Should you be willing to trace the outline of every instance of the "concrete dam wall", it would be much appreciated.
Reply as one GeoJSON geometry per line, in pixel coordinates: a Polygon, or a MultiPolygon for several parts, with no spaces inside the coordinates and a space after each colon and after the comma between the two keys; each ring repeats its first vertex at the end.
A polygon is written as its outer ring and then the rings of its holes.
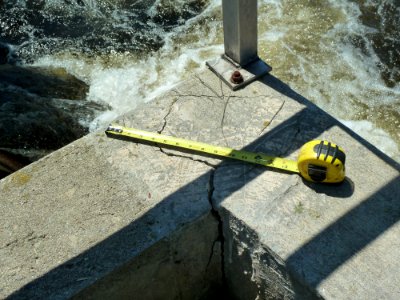
{"type": "Polygon", "coordinates": [[[233,148],[265,153],[296,160],[299,149],[306,142],[313,139],[325,139],[335,142],[346,150],[346,180],[338,185],[323,185],[304,181],[300,176],[228,159],[222,159],[150,144],[109,138],[101,131],[92,133],[7,177],[0,181],[0,298],[17,299],[309,299],[398,299],[400,295],[400,188],[399,165],[273,76],[268,75],[241,90],[232,92],[207,70],[152,101],[120,117],[117,124],[233,148]]]}

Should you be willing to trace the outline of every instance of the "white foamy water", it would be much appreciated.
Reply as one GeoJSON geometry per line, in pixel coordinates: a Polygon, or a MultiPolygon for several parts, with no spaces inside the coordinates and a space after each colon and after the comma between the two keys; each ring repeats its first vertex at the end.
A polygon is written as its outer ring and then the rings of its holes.
{"type": "MultiPolygon", "coordinates": [[[[313,3],[306,0],[259,0],[259,56],[273,66],[273,75],[287,83],[298,92],[344,122],[348,126],[395,159],[400,161],[400,137],[399,122],[400,88],[398,84],[390,88],[386,86],[380,75],[379,60],[368,40],[363,37],[377,29],[363,25],[358,19],[361,13],[357,3],[343,0],[313,3]],[[359,48],[356,44],[364,45],[359,48]]],[[[223,52],[221,2],[215,0],[210,2],[201,14],[184,22],[171,31],[159,34],[164,37],[164,45],[157,51],[140,55],[129,53],[116,53],[110,52],[107,56],[90,58],[71,56],[66,53],[42,57],[35,62],[36,65],[59,66],[86,82],[90,85],[88,100],[106,103],[112,108],[96,118],[90,125],[91,130],[105,126],[120,114],[133,109],[140,103],[148,101],[172,87],[192,74],[205,68],[205,61],[216,57],[223,52]]]]}
{"type": "Polygon", "coordinates": [[[298,92],[337,118],[348,120],[345,124],[392,157],[400,161],[399,145],[400,141],[400,85],[388,88],[381,77],[379,68],[380,60],[374,51],[371,42],[365,37],[378,29],[363,25],[359,19],[361,12],[357,2],[341,0],[329,1],[325,4],[299,0],[291,1],[268,0],[261,3],[260,10],[260,56],[273,66],[273,74],[287,83],[298,92]]]}
{"type": "Polygon", "coordinates": [[[388,133],[381,129],[376,127],[375,125],[368,121],[362,120],[364,121],[351,121],[341,120],[339,121],[355,132],[356,132],[362,137],[378,148],[384,153],[398,161],[400,161],[399,151],[398,150],[398,146],[390,136],[388,133]]]}
{"type": "Polygon", "coordinates": [[[112,109],[103,113],[89,124],[91,130],[104,127],[114,119],[125,112],[132,110],[140,103],[146,102],[167,91],[189,76],[205,68],[205,60],[219,56],[223,51],[223,45],[215,43],[222,34],[220,21],[213,15],[221,15],[217,9],[219,1],[212,1],[202,14],[188,21],[171,32],[165,34],[165,43],[161,49],[149,55],[143,54],[143,57],[137,57],[128,52],[123,54],[111,52],[107,58],[86,59],[82,57],[70,56],[66,54],[42,57],[35,62],[35,66],[51,66],[64,68],[70,73],[89,84],[90,88],[87,98],[89,100],[108,104],[112,109]],[[203,36],[204,27],[198,27],[198,22],[208,18],[207,36],[203,36]]]}

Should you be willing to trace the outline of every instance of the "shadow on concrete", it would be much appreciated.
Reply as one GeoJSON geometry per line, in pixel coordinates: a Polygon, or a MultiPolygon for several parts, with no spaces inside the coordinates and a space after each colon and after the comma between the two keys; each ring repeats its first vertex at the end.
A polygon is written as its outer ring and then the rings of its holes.
{"type": "MultiPolygon", "coordinates": [[[[290,88],[290,86],[283,82],[279,79],[270,74],[268,74],[259,81],[266,85],[284,95],[294,100],[307,106],[307,107],[315,109],[319,111],[323,114],[328,115],[332,118],[329,113],[323,110],[307,99],[290,88]]],[[[348,134],[359,142],[371,151],[377,156],[383,160],[390,165],[399,170],[400,168],[400,164],[385,154],[375,146],[367,141],[356,133],[343,124],[338,121],[339,120],[334,119],[336,123],[335,125],[339,126],[342,129],[348,134]]]]}
{"type": "Polygon", "coordinates": [[[321,184],[309,182],[302,178],[303,183],[311,189],[313,189],[316,193],[320,194],[324,194],[331,197],[340,198],[347,198],[353,195],[355,187],[353,182],[349,177],[345,177],[344,181],[338,184],[321,184]]]}
{"type": "MultiPolygon", "coordinates": [[[[204,191],[204,201],[209,201],[206,187],[213,175],[213,170],[204,174],[164,199],[141,217],[103,241],[72,259],[60,265],[22,288],[11,295],[9,299],[42,298],[52,298],[56,295],[65,295],[65,299],[73,295],[70,287],[81,289],[103,277],[135,257],[135,253],[139,252],[138,247],[138,242],[135,237],[139,231],[141,236],[150,236],[154,231],[161,230],[167,235],[178,227],[175,214],[180,201],[190,199],[194,195],[204,191]],[[157,215],[164,215],[163,220],[170,220],[166,223],[160,224],[157,215]],[[168,213],[171,217],[165,217],[168,213]]],[[[311,138],[318,136],[324,129],[313,126],[315,130],[308,134],[295,134],[299,131],[306,132],[306,119],[312,119],[312,113],[305,109],[263,135],[245,148],[250,151],[255,150],[277,155],[290,154],[311,138]],[[274,148],[270,146],[280,142],[285,135],[298,137],[292,140],[292,144],[284,149],[274,148]],[[275,143],[267,143],[271,138],[275,143]]],[[[246,176],[246,181],[242,181],[236,188],[239,189],[268,169],[262,166],[257,166],[261,171],[251,173],[253,177],[246,176]]],[[[141,248],[152,246],[147,241],[141,241],[141,248]]],[[[201,216],[192,216],[186,222],[192,221],[201,216]]],[[[231,193],[237,191],[232,189],[231,193]]],[[[222,161],[217,167],[223,163],[222,161]]]]}
{"type": "Polygon", "coordinates": [[[319,284],[343,264],[396,223],[400,220],[400,199],[399,195],[393,194],[400,185],[400,177],[397,177],[367,199],[341,217],[335,222],[314,237],[307,243],[293,253],[286,261],[288,267],[296,278],[302,282],[306,282],[314,288],[317,288],[319,284]]]}
{"type": "MultiPolygon", "coordinates": [[[[161,228],[166,236],[178,226],[174,221],[174,214],[179,213],[173,210],[177,201],[188,199],[199,190],[204,191],[205,187],[204,183],[209,182],[213,174],[211,170],[167,197],[141,217],[100,243],[57,267],[12,294],[8,299],[56,298],[61,299],[71,297],[78,290],[83,288],[105,276],[133,259],[138,251],[138,242],[135,238],[137,231],[150,233],[161,228]],[[171,214],[171,218],[164,218],[169,224],[159,224],[157,218],[159,214],[171,214]]],[[[389,194],[391,188],[400,183],[398,178],[394,181],[348,213],[295,252],[286,262],[296,279],[310,282],[314,288],[325,278],[353,255],[371,242],[400,219],[400,200],[389,194]],[[385,219],[390,209],[394,209],[389,218],[385,219]],[[298,274],[297,270],[306,270],[298,274]],[[359,236],[358,231],[365,233],[359,236]],[[355,230],[343,229],[349,227],[355,230]]],[[[274,155],[288,155],[296,150],[306,142],[318,136],[327,129],[339,123],[334,118],[328,118],[328,122],[323,126],[315,121],[315,106],[307,100],[294,92],[279,80],[270,75],[266,77],[264,83],[295,100],[304,103],[309,108],[313,106],[313,110],[305,109],[286,121],[263,135],[245,148],[250,151],[255,149],[274,155]],[[277,142],[286,133],[294,137],[291,141],[290,147],[283,150],[270,148],[268,141],[273,138],[277,142]]],[[[353,188],[349,182],[335,187],[310,185],[309,188],[315,188],[317,192],[335,195],[339,197],[348,197],[352,194],[353,188]]],[[[260,172],[251,172],[253,177],[248,176],[231,190],[231,195],[268,169],[260,166],[260,172]]],[[[355,137],[370,149],[376,149],[368,143],[355,137]]],[[[143,241],[145,248],[151,246],[148,241],[143,241]]],[[[385,161],[393,161],[386,156],[385,161]]],[[[192,222],[197,216],[192,216],[192,222]]],[[[280,143],[287,144],[287,140],[280,143]]]]}
{"type": "MultiPolygon", "coordinates": [[[[315,288],[339,267],[400,220],[400,197],[394,193],[400,185],[400,177],[397,177],[374,194],[347,213],[292,254],[286,261],[287,266],[293,273],[296,279],[315,288]]],[[[318,193],[323,193],[335,197],[348,197],[354,192],[354,183],[347,176],[340,188],[334,185],[317,185],[303,180],[304,183],[312,188],[318,193]]],[[[310,101],[294,91],[286,84],[270,74],[261,81],[268,86],[293,99],[310,107],[311,106],[327,114],[310,101]]],[[[400,171],[400,164],[391,158],[353,131],[341,123],[336,121],[338,126],[377,156],[395,169],[400,171]]]]}

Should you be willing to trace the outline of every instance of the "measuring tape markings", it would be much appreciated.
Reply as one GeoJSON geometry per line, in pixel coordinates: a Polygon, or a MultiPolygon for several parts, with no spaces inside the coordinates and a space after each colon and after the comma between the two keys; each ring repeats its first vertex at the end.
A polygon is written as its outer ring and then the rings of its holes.
{"type": "Polygon", "coordinates": [[[225,157],[261,165],[294,173],[299,173],[305,179],[312,182],[335,183],[342,182],[345,178],[345,164],[346,156],[343,149],[336,145],[328,141],[312,140],[303,145],[300,150],[297,161],[277,157],[269,156],[264,154],[232,149],[226,147],[216,146],[200,142],[174,137],[132,128],[128,128],[117,125],[110,125],[105,132],[109,135],[123,136],[164,145],[186,149],[209,154],[216,156],[225,157]]]}
{"type": "Polygon", "coordinates": [[[113,135],[126,136],[141,140],[187,149],[218,156],[230,158],[244,161],[261,165],[268,167],[279,169],[295,173],[299,173],[296,160],[294,161],[282,158],[270,156],[264,154],[232,149],[227,147],[217,146],[191,140],[184,139],[141,130],[132,128],[128,128],[116,125],[110,125],[105,132],[113,135]]]}

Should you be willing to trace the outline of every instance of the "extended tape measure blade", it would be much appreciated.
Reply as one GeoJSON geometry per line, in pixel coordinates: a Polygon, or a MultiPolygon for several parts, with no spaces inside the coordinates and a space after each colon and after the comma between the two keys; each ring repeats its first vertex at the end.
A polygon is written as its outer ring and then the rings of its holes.
{"type": "Polygon", "coordinates": [[[124,127],[117,125],[110,125],[105,132],[108,134],[129,137],[144,141],[147,141],[189,150],[193,150],[198,152],[205,153],[221,157],[230,158],[243,161],[262,165],[268,167],[295,173],[299,173],[296,161],[265,155],[266,154],[255,153],[243,150],[237,150],[226,147],[216,146],[200,142],[150,132],[137,129],[124,127]]]}

